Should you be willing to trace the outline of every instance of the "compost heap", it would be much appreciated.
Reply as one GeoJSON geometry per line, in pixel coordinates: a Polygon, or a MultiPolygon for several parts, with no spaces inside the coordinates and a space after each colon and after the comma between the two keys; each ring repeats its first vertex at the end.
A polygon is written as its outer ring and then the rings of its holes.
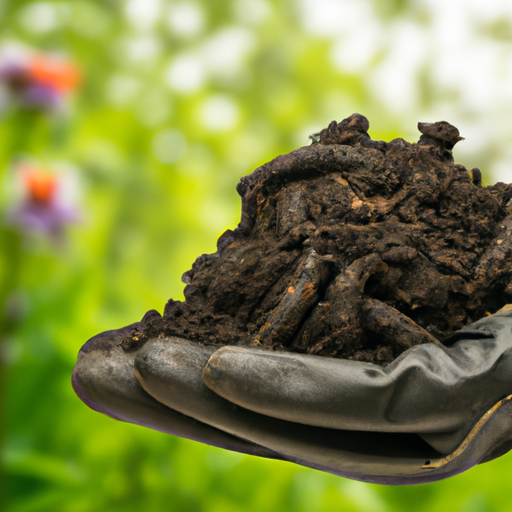
{"type": "Polygon", "coordinates": [[[168,301],[163,317],[151,310],[123,342],[128,351],[151,337],[172,335],[200,342],[227,345],[240,344],[386,364],[407,348],[418,343],[443,341],[458,329],[500,309],[506,303],[512,301],[512,185],[500,183],[483,188],[480,171],[453,163],[452,148],[461,138],[457,129],[446,122],[419,123],[420,140],[412,144],[400,138],[387,142],[372,140],[367,132],[370,125],[365,117],[355,114],[339,123],[333,122],[313,138],[312,144],[278,157],[240,180],[237,189],[242,199],[242,219],[236,230],[228,230],[218,239],[216,254],[201,255],[184,275],[186,302],[168,301]]]}

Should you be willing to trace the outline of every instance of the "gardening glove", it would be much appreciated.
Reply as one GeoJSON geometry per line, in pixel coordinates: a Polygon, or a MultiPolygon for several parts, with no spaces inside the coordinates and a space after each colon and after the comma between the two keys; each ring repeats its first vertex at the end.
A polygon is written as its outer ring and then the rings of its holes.
{"type": "MultiPolygon", "coordinates": [[[[434,344],[416,346],[408,350],[385,368],[374,364],[289,353],[278,353],[239,347],[212,347],[176,338],[152,339],[131,355],[115,352],[117,366],[125,369],[123,376],[133,387],[118,386],[117,392],[124,400],[112,400],[112,378],[122,373],[115,368],[106,377],[102,368],[94,377],[94,364],[90,354],[99,350],[98,361],[105,361],[105,346],[97,342],[79,360],[74,376],[75,389],[96,406],[102,406],[112,416],[239,451],[288,460],[310,467],[363,481],[391,484],[421,483],[445,478],[507,451],[512,440],[509,418],[512,408],[508,395],[512,392],[512,363],[509,349],[512,345],[512,315],[504,312],[479,321],[456,333],[444,348],[434,344]],[[206,431],[192,433],[183,422],[176,428],[176,411],[225,433],[248,443],[243,445],[207,436],[206,431]],[[156,409],[166,427],[161,429],[155,420],[156,409]],[[154,404],[132,378],[134,374],[147,394],[155,398],[154,404]]],[[[115,351],[108,350],[111,359],[115,351]]]]}

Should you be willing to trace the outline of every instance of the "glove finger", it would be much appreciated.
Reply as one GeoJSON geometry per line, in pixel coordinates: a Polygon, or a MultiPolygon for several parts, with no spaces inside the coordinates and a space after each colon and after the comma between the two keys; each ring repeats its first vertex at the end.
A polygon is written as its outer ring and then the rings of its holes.
{"type": "Polygon", "coordinates": [[[309,426],[267,417],[236,406],[220,397],[205,386],[202,380],[201,373],[214,348],[175,338],[158,338],[147,342],[138,352],[134,364],[135,374],[145,391],[166,406],[226,432],[279,453],[286,459],[306,466],[364,481],[387,483],[401,483],[435,479],[439,478],[432,474],[426,474],[423,468],[426,459],[436,458],[440,455],[416,435],[344,431],[309,426]]]}
{"type": "Polygon", "coordinates": [[[424,434],[457,432],[445,449],[449,450],[461,440],[481,415],[498,400],[509,394],[512,386],[512,358],[506,356],[494,337],[490,338],[483,333],[484,339],[459,342],[448,350],[432,344],[416,346],[408,350],[387,367],[367,363],[300,354],[271,352],[252,348],[224,347],[213,354],[203,372],[203,379],[207,386],[221,396],[245,408],[280,419],[329,428],[390,432],[412,432],[424,434]]]}
{"type": "MultiPolygon", "coordinates": [[[[444,383],[430,372],[425,373],[424,352],[408,353],[407,368],[394,372],[389,372],[383,367],[369,363],[299,354],[270,352],[258,349],[235,347],[224,347],[212,355],[203,371],[203,380],[207,386],[225,399],[256,412],[289,421],[329,428],[369,431],[394,432],[432,432],[452,430],[459,427],[458,417],[453,421],[449,411],[445,411],[438,394],[444,383]],[[422,390],[417,403],[413,402],[416,394],[416,388],[422,390]],[[414,366],[414,381],[408,369],[414,366]],[[405,412],[400,400],[410,406],[405,412]]],[[[430,354],[429,361],[437,354],[430,354]]]]}
{"type": "Polygon", "coordinates": [[[124,330],[104,332],[90,340],[80,351],[77,362],[73,371],[72,382],[75,392],[84,403],[93,409],[116,419],[148,427],[160,431],[231,450],[271,458],[279,457],[276,453],[261,447],[232,436],[210,426],[202,423],[164,406],[145,392],[133,374],[133,354],[128,354],[121,348],[120,343],[124,330]]]}
{"type": "Polygon", "coordinates": [[[385,415],[396,383],[377,365],[347,360],[340,360],[311,355],[271,352],[259,349],[236,347],[225,347],[212,354],[201,375],[205,384],[216,393],[229,401],[258,413],[289,421],[328,428],[369,431],[396,431],[396,425],[390,425],[385,415]]]}

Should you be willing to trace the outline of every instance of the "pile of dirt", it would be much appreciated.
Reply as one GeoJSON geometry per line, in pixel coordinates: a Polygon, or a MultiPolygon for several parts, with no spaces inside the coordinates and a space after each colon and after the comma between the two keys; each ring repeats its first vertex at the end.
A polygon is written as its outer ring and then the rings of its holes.
{"type": "Polygon", "coordinates": [[[418,123],[421,138],[414,144],[398,138],[389,142],[373,141],[367,133],[369,126],[366,117],[356,114],[315,134],[311,145],[278,157],[241,179],[237,189],[242,199],[242,219],[236,230],[228,230],[219,238],[216,253],[199,257],[184,277],[186,302],[168,301],[163,317],[150,311],[125,341],[126,350],[157,335],[173,335],[206,343],[252,345],[385,364],[416,343],[444,341],[451,333],[512,301],[512,185],[500,183],[482,188],[480,171],[453,164],[452,148],[461,138],[457,129],[446,122],[418,123]]]}

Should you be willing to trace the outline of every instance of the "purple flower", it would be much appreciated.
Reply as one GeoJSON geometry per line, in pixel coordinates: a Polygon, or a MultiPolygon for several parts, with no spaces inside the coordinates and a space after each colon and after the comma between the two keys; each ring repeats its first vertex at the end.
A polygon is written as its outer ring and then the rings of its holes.
{"type": "Polygon", "coordinates": [[[24,163],[18,166],[22,184],[24,197],[10,212],[9,216],[10,223],[27,233],[40,233],[56,240],[62,240],[67,225],[78,221],[81,217],[76,207],[72,206],[71,199],[65,192],[63,185],[64,179],[53,173],[47,172],[24,163]]]}
{"type": "Polygon", "coordinates": [[[29,108],[42,108],[54,110],[58,110],[62,108],[62,102],[63,98],[60,92],[47,86],[39,84],[31,84],[30,86],[26,87],[23,93],[23,104],[29,108]]]}
{"type": "Polygon", "coordinates": [[[7,45],[0,49],[0,85],[3,85],[7,101],[14,101],[22,108],[54,111],[62,109],[67,95],[80,84],[80,74],[76,65],[71,62],[47,53],[39,53],[26,47],[18,45],[7,45]]]}

